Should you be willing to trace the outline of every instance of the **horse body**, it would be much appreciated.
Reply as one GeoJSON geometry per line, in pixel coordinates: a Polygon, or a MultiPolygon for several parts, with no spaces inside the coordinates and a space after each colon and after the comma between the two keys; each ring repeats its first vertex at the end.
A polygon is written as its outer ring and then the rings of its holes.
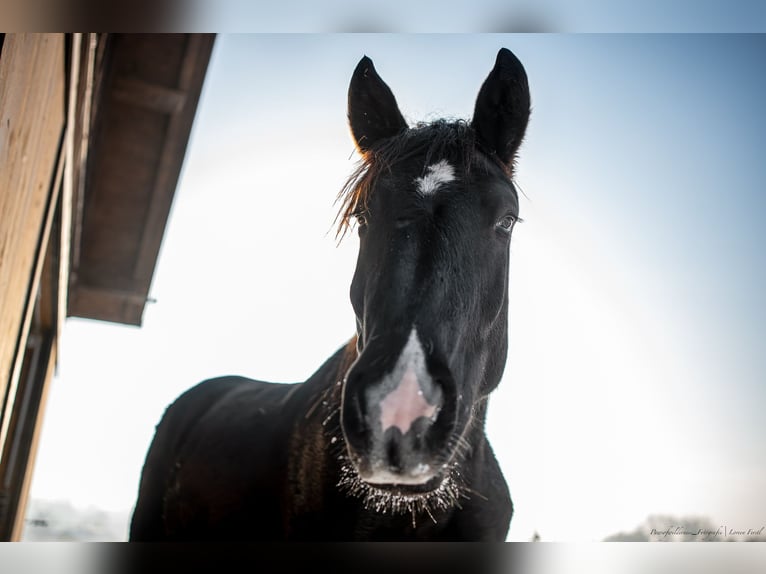
{"type": "Polygon", "coordinates": [[[165,411],[145,461],[129,539],[134,540],[505,540],[513,510],[508,488],[484,431],[487,403],[505,368],[507,340],[509,240],[513,224],[518,218],[518,199],[511,178],[514,159],[529,117],[529,96],[525,72],[517,58],[504,48],[478,95],[472,123],[440,121],[408,127],[391,92],[366,56],[356,68],[349,89],[349,119],[353,137],[364,159],[361,169],[350,179],[342,213],[343,225],[357,219],[361,247],[350,293],[357,320],[357,334],[304,382],[286,386],[230,376],[202,382],[182,395],[165,411]]]}
{"type": "Polygon", "coordinates": [[[133,516],[131,541],[156,540],[443,540],[504,539],[511,510],[509,494],[487,442],[478,442],[472,463],[462,466],[467,479],[474,474],[482,483],[476,489],[490,496],[459,501],[462,508],[434,509],[425,514],[380,512],[335,487],[343,477],[337,407],[329,406],[349,358],[349,346],[342,347],[306,383],[276,384],[236,377],[225,377],[204,381],[186,392],[168,409],[159,426],[143,470],[142,501],[133,516]],[[488,473],[487,460],[494,468],[488,473]]]}

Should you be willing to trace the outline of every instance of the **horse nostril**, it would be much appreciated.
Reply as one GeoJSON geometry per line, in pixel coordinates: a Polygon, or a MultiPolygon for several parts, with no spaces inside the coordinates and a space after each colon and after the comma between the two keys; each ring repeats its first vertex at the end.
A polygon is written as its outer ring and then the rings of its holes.
{"type": "Polygon", "coordinates": [[[370,451],[372,438],[372,428],[370,416],[370,406],[365,396],[365,389],[368,384],[369,377],[362,371],[355,371],[347,376],[343,391],[343,397],[341,407],[341,428],[347,445],[351,450],[352,454],[362,454],[370,451]]]}
{"type": "Polygon", "coordinates": [[[385,446],[387,463],[389,468],[392,472],[401,472],[402,468],[402,461],[400,445],[401,441],[401,435],[397,436],[390,436],[385,446]]]}
{"type": "Polygon", "coordinates": [[[423,390],[425,400],[436,407],[436,411],[433,417],[434,421],[444,402],[444,382],[439,378],[432,378],[426,386],[424,392],[423,390]]]}

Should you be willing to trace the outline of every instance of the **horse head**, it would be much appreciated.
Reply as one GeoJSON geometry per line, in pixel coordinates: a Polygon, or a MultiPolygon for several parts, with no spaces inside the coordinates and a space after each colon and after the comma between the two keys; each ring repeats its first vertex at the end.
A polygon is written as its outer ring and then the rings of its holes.
{"type": "Polygon", "coordinates": [[[408,126],[388,85],[381,79],[370,59],[364,56],[353,73],[347,98],[350,129],[363,161],[347,187],[341,214],[346,225],[357,224],[360,250],[349,294],[357,322],[357,356],[343,380],[340,420],[352,482],[368,492],[414,500],[454,488],[456,467],[470,448],[472,432],[483,432],[487,396],[501,380],[507,357],[509,242],[520,209],[512,178],[514,162],[530,116],[530,99],[526,73],[518,58],[503,48],[478,92],[471,121],[439,121],[408,126]]]}

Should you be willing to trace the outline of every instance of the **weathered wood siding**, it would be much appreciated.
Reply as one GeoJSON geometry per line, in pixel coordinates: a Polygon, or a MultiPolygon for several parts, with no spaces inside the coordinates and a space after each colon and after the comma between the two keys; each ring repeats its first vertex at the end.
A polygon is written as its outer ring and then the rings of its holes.
{"type": "Polygon", "coordinates": [[[10,376],[16,349],[24,344],[19,337],[39,247],[40,236],[63,132],[65,113],[65,59],[63,34],[20,34],[8,36],[4,42],[0,59],[0,368],[0,396],[7,395],[10,376]]]}

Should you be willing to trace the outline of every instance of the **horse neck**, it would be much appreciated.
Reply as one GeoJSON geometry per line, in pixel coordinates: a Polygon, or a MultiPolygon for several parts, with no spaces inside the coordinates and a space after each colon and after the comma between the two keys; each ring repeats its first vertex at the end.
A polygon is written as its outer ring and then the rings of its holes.
{"type": "Polygon", "coordinates": [[[302,384],[291,400],[291,405],[287,410],[290,414],[290,430],[288,436],[287,476],[285,482],[288,489],[298,489],[287,495],[288,515],[315,511],[322,506],[328,485],[335,487],[340,474],[339,454],[345,448],[340,427],[340,406],[343,378],[356,357],[356,336],[347,343],[339,349],[307,380],[302,384]]]}
{"type": "Polygon", "coordinates": [[[295,445],[302,440],[321,441],[325,439],[329,440],[340,433],[340,428],[336,432],[334,427],[340,425],[339,416],[343,381],[347,372],[357,357],[356,342],[357,336],[353,336],[344,346],[339,349],[306,381],[302,385],[296,398],[299,402],[297,406],[297,418],[293,432],[295,445]]]}

